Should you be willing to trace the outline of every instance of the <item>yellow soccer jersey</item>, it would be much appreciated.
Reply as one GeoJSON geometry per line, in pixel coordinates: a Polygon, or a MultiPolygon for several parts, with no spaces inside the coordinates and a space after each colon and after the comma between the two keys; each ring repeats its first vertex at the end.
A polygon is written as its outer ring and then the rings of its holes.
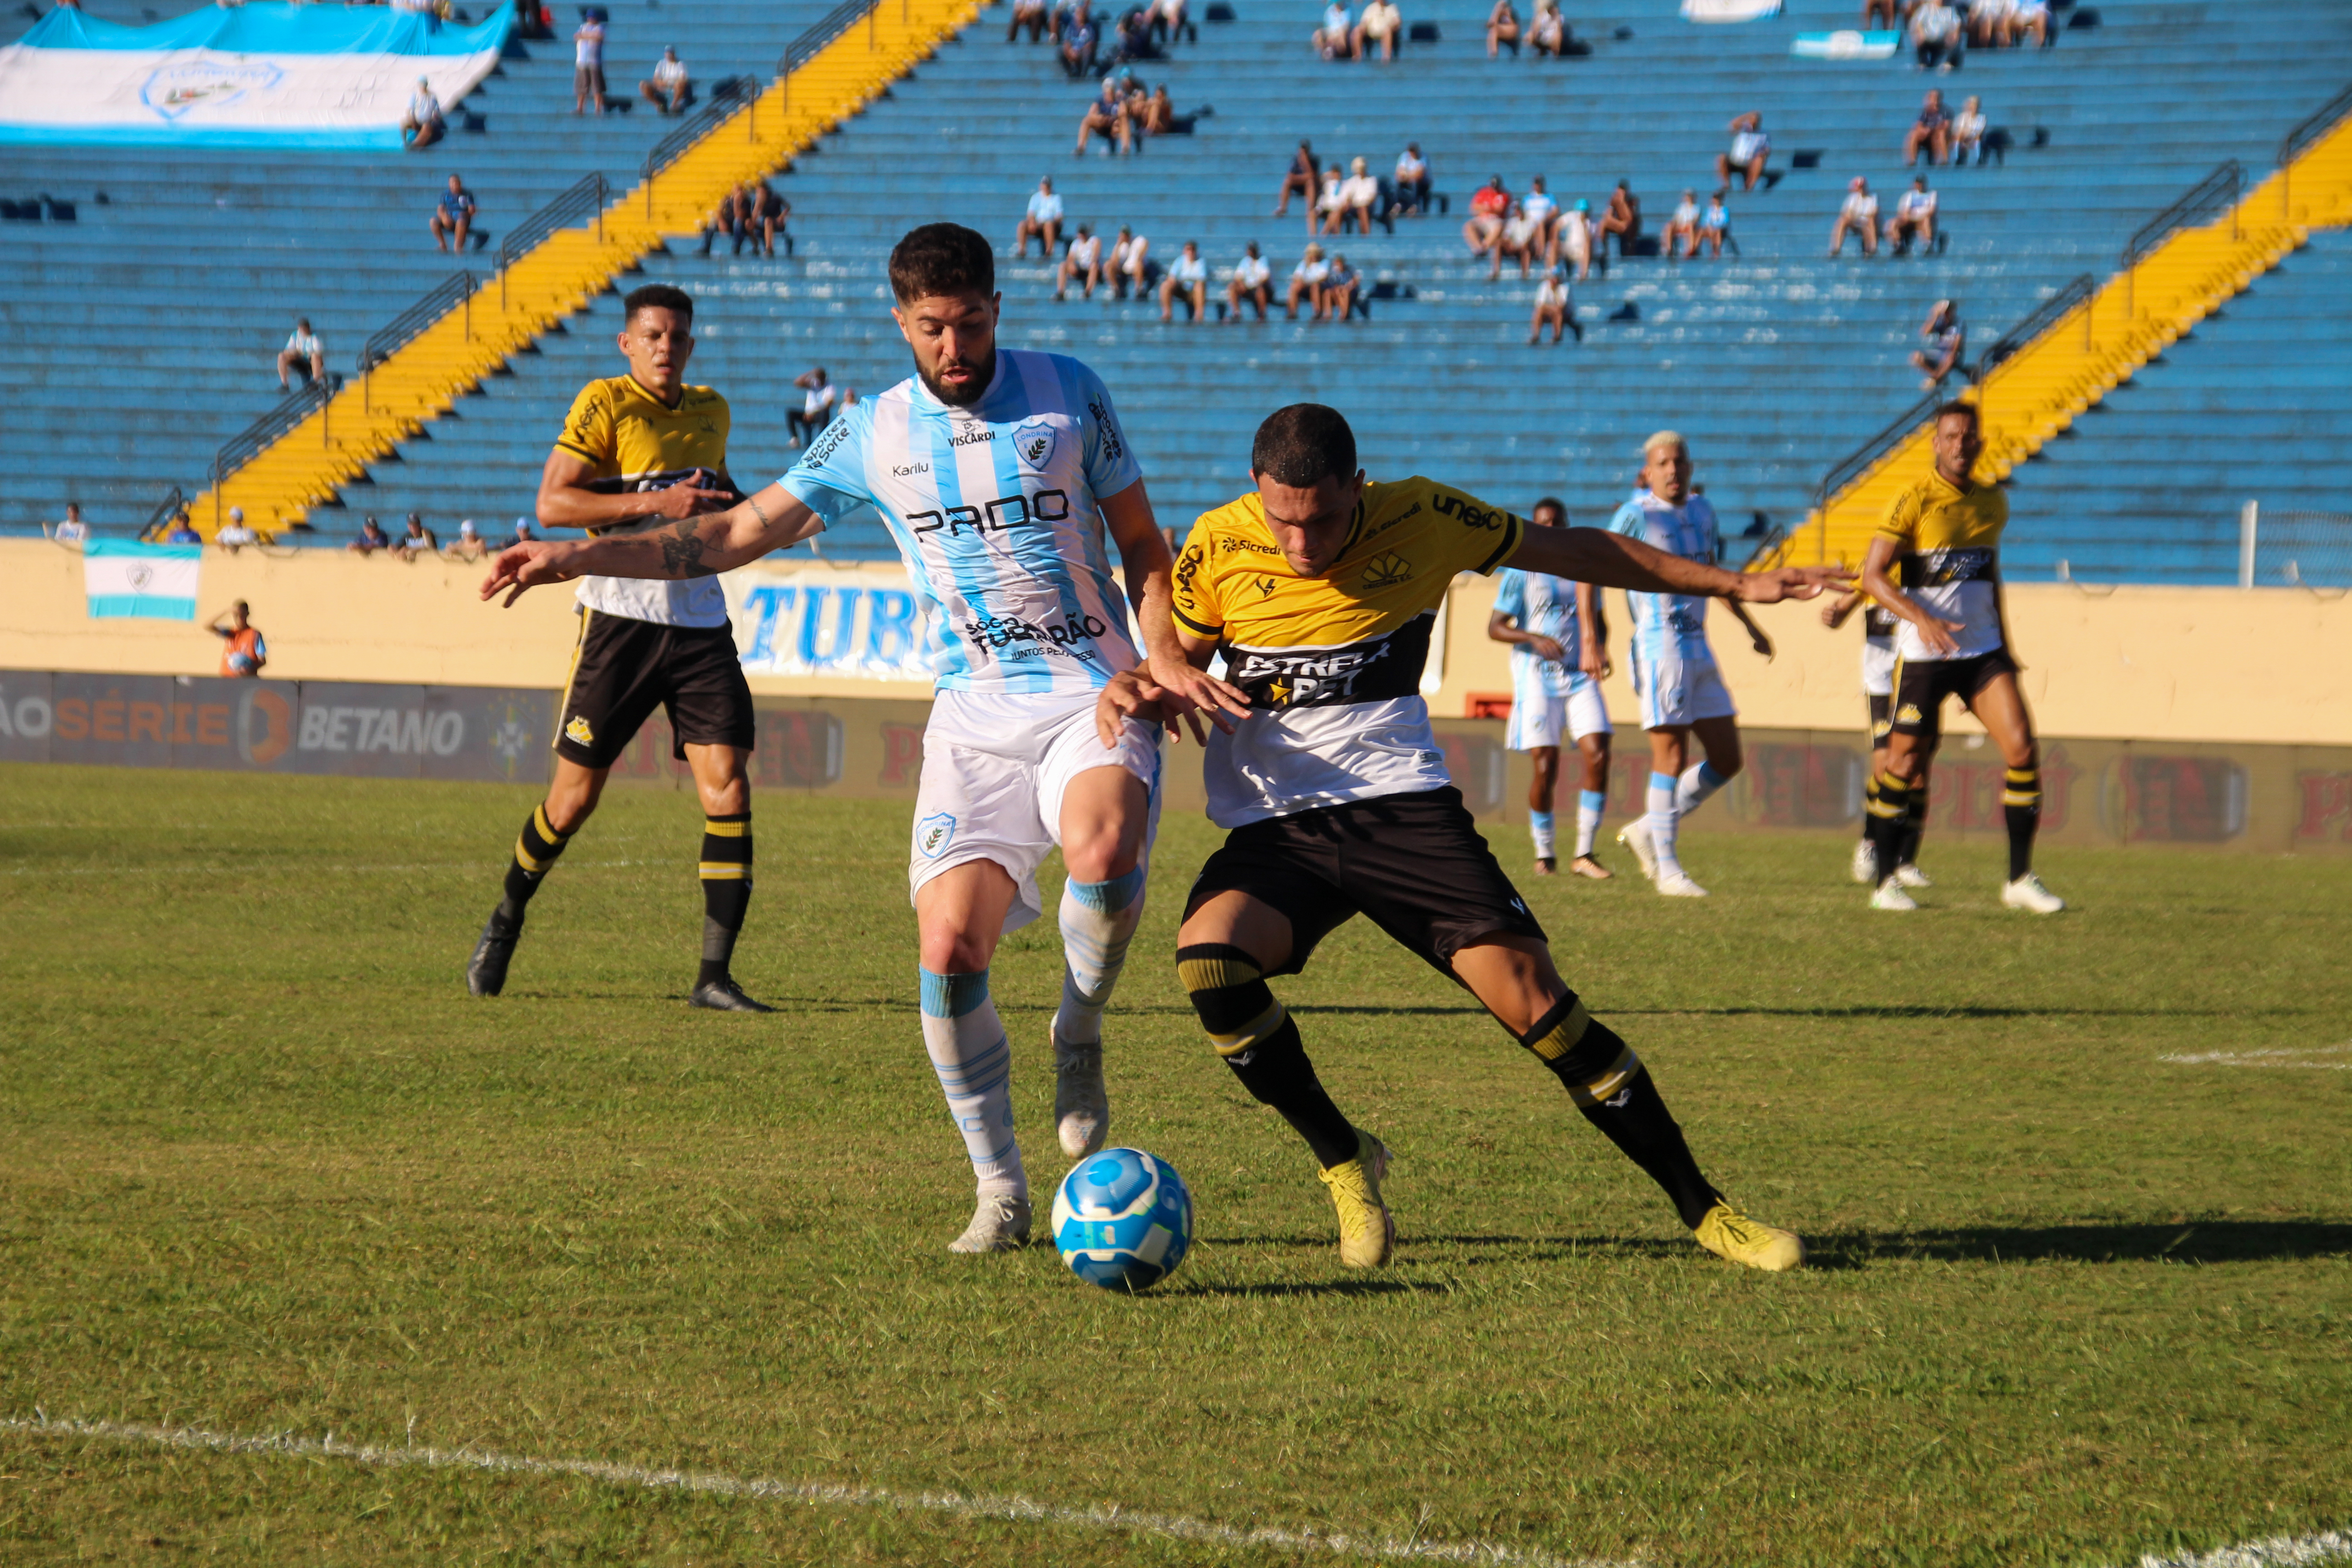
{"type": "MultiPolygon", "coordinates": [[[[1958,623],[1956,658],[1972,658],[1995,651],[2003,645],[1998,595],[1998,546],[2009,517],[2006,493],[1997,486],[1977,485],[1964,492],[1934,472],[1897,495],[1878,531],[1898,545],[1892,575],[1924,610],[1941,620],[1958,623]]],[[[1927,662],[1937,658],[1908,621],[1897,628],[1896,652],[1905,662],[1927,662]]]]}
{"type": "MultiPolygon", "coordinates": [[[[724,472],[731,418],[725,397],[709,386],[684,386],[677,407],[672,409],[628,374],[590,381],[576,396],[557,442],[558,448],[594,466],[590,488],[608,494],[665,489],[698,468],[724,472]]],[[[709,627],[729,624],[723,593],[714,577],[672,582],[587,576],[580,580],[577,601],[593,611],[658,624],[709,627]]]]}
{"type": "Polygon", "coordinates": [[[1205,764],[1210,816],[1223,827],[1348,801],[1440,788],[1450,783],[1419,689],[1436,610],[1459,571],[1490,574],[1517,549],[1526,528],[1520,518],[1448,487],[1419,478],[1365,485],[1348,541],[1334,565],[1319,578],[1299,578],[1276,546],[1255,491],[1200,518],[1178,559],[1173,587],[1176,620],[1194,636],[1218,638],[1231,681],[1247,692],[1255,710],[1233,736],[1213,735],[1205,764]]]}

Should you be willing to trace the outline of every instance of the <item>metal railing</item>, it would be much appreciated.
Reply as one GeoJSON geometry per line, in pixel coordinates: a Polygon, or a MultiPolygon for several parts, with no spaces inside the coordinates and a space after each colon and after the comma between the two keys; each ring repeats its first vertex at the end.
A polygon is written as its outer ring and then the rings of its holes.
{"type": "Polygon", "coordinates": [[[756,109],[761,91],[759,85],[745,76],[725,78],[714,85],[709,100],[684,122],[658,141],[648,153],[640,168],[648,216],[652,214],[655,178],[692,147],[739,113],[748,112],[747,139],[756,141],[756,109]]]}
{"type": "Polygon", "coordinates": [[[1864,473],[1948,399],[1948,395],[1939,388],[1924,395],[1826,472],[1814,492],[1813,504],[1826,530],[1828,498],[1864,473]]]}
{"type": "Polygon", "coordinates": [[[608,195],[608,184],[601,174],[593,174],[583,177],[507,233],[497,248],[495,258],[501,290],[500,309],[505,310],[507,276],[514,262],[551,235],[593,216],[598,243],[603,243],[603,216],[608,195]]]}
{"type": "Polygon", "coordinates": [[[470,270],[459,270],[430,290],[363,343],[358,363],[363,388],[363,411],[372,408],[372,370],[425,331],[454,307],[463,310],[465,340],[470,342],[470,300],[479,285],[470,270]]]}
{"type": "Polygon", "coordinates": [[[2088,306],[2098,289],[2095,276],[2085,272],[2073,279],[2029,315],[1995,340],[1980,354],[1969,378],[1978,383],[2039,337],[2053,329],[2065,315],[2079,306],[2085,308],[2085,347],[2090,343],[2090,320],[2088,306]]]}
{"type": "Polygon", "coordinates": [[[2333,128],[2337,121],[2352,114],[2352,86],[2346,87],[2313,114],[2292,129],[2282,140],[2276,163],[2281,177],[2281,221],[2291,221],[2290,190],[2292,163],[2305,150],[2333,128]]]}
{"type": "Polygon", "coordinates": [[[2122,248],[2120,266],[2126,276],[2127,317],[2136,316],[2136,279],[2133,274],[2137,264],[2178,229],[2205,219],[2226,205],[2232,216],[2231,238],[2237,239],[2236,204],[2245,186],[2244,167],[2232,158],[2222,163],[2137,231],[2122,248]]]}
{"type": "MultiPolygon", "coordinates": [[[[787,83],[793,72],[807,62],[861,21],[867,23],[869,48],[874,41],[873,30],[881,0],[845,0],[793,40],[779,61],[777,76],[787,83]]],[[[907,3],[902,0],[902,22],[907,17],[907,3]]]]}
{"type": "Polygon", "coordinates": [[[184,491],[175,483],[150,512],[139,531],[142,538],[150,532],[163,520],[175,514],[185,502],[184,491]]]}
{"type": "Polygon", "coordinates": [[[206,476],[215,497],[215,529],[221,522],[221,488],[227,479],[287,432],[296,427],[315,410],[321,415],[322,445],[332,445],[327,415],[333,397],[343,384],[343,377],[331,372],[307,383],[218,448],[206,476]]]}

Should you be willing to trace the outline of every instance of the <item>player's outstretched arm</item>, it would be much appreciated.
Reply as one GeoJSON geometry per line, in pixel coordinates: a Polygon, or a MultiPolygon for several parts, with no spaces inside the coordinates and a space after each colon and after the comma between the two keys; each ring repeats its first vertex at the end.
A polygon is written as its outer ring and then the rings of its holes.
{"type": "MultiPolygon", "coordinates": [[[[1139,480],[1098,503],[1109,535],[1120,552],[1124,578],[1144,646],[1150,681],[1172,699],[1179,711],[1206,711],[1224,730],[1233,728],[1227,715],[1244,716],[1251,710],[1244,693],[1206,673],[1207,658],[1192,658],[1172,616],[1172,557],[1159,529],[1143,481],[1139,480]]],[[[1116,726],[1108,743],[1115,743],[1116,726]]]]}
{"type": "Polygon", "coordinates": [[[1602,587],[1617,587],[1644,592],[1714,596],[1752,604],[1815,597],[1825,588],[1843,588],[1853,575],[1842,567],[1785,567],[1759,573],[1740,573],[1668,553],[1626,535],[1588,527],[1528,529],[1509,564],[1602,587]]]}
{"type": "Polygon", "coordinates": [[[593,575],[674,580],[713,575],[819,532],[823,521],[803,501],[777,483],[724,511],[626,526],[583,542],[531,541],[509,547],[494,560],[480,594],[486,601],[504,591],[509,606],[529,587],[593,575]]]}
{"type": "Polygon", "coordinates": [[[1861,588],[1888,611],[1914,626],[1932,653],[1948,658],[1957,651],[1958,645],[1951,635],[1958,626],[1931,616],[1890,579],[1886,572],[1900,546],[1895,539],[1883,534],[1874,538],[1861,572],[1861,588]]]}

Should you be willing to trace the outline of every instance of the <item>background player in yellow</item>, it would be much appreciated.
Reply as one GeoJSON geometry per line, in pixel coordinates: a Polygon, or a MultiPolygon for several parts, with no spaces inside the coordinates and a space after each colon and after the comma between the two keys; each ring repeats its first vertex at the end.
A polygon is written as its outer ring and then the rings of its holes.
{"type": "Polygon", "coordinates": [[[2002,802],[2011,854],[2003,905],[2047,915],[2065,907],[2031,870],[2041,795],[2037,744],[2006,638],[1997,550],[2009,516],[2006,492],[1972,479],[1982,444],[1979,413],[1973,404],[1954,401],[1938,408],[1933,427],[1934,470],[1895,498],[1865,558],[1860,581],[1864,591],[1898,619],[1894,704],[1885,766],[1866,807],[1878,879],[1872,907],[1890,910],[1915,910],[1918,905],[1895,878],[1913,797],[1939,737],[1941,708],[1947,696],[1958,696],[2000,746],[2007,770],[2002,802]]]}
{"type": "MultiPolygon", "coordinates": [[[[478,996],[500,994],[531,896],[595,807],[610,769],[657,705],[667,710],[676,754],[691,767],[706,817],[698,866],[706,909],[702,956],[689,1000],[698,1007],[766,1012],[733,982],[729,964],[751,899],[752,858],[747,762],[755,741],[755,719],[720,588],[712,576],[673,582],[590,576],[579,580],[579,638],[558,724],[554,778],[546,799],[523,826],[506,874],[503,895],[484,928],[467,969],[468,990],[478,996]]],[[[719,392],[683,380],[692,348],[693,300],[675,287],[650,284],[627,295],[618,344],[627,373],[590,382],[578,395],[543,471],[537,509],[541,524],[608,531],[724,510],[741,499],[727,470],[730,409],[719,392]]]]}
{"type": "MultiPolygon", "coordinates": [[[[1211,818],[1232,832],[1195,880],[1179,938],[1178,970],[1213,1046],[1254,1097],[1277,1110],[1310,1146],[1339,1215],[1342,1264],[1368,1268],[1389,1259],[1396,1228],[1381,1193],[1391,1152],[1339,1110],[1318,1079],[1297,1028],[1265,980],[1299,971],[1320,939],[1360,912],[1477,998],[1504,1027],[1558,1075],[1579,1110],[1664,1188],[1700,1245],[1733,1261],[1769,1270],[1797,1267],[1804,1251],[1796,1235],[1748,1219],[1705,1178],[1639,1058],[1566,987],[1553,966],[1544,932],[1494,858],[1450,781],[1418,687],[1436,610],[1456,572],[1517,567],[1597,585],[1767,602],[1814,595],[1835,571],[1804,567],[1744,575],[1595,529],[1529,528],[1515,515],[1428,479],[1368,482],[1345,419],[1328,406],[1297,404],[1273,414],[1259,429],[1250,461],[1256,490],[1201,518],[1178,561],[1172,611],[1187,658],[1202,668],[1221,651],[1230,684],[1214,691],[1204,769],[1211,818]]],[[[1190,704],[1150,681],[1147,668],[1121,674],[1097,702],[1103,739],[1112,744],[1129,715],[1172,722],[1190,704]]]]}

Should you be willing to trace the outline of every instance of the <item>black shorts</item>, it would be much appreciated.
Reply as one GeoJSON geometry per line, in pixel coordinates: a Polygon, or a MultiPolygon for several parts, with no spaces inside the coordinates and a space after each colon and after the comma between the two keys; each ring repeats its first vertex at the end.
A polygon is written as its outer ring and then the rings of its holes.
{"type": "Polygon", "coordinates": [[[2018,668],[2005,647],[1970,658],[1914,662],[1898,659],[1895,674],[1895,705],[1890,731],[1929,739],[1939,737],[1942,707],[1946,697],[1956,696],[1968,704],[2000,674],[2015,676],[2018,668]]]}
{"type": "Polygon", "coordinates": [[[1545,933],[1497,863],[1454,786],[1423,793],[1384,796],[1266,819],[1235,828],[1204,865],[1188,898],[1185,918],[1218,893],[1237,889],[1283,913],[1292,927],[1291,955],[1275,973],[1298,973],[1318,942],[1359,912],[1450,978],[1454,952],[1498,932],[1545,941],[1545,933]]]}
{"type": "Polygon", "coordinates": [[[698,627],[661,625],[582,608],[580,638],[562,710],[555,747],[560,757],[597,771],[612,767],[656,706],[666,708],[673,733],[674,755],[683,761],[687,744],[719,744],[751,751],[757,729],[751,695],[729,626],[698,627]]]}
{"type": "Polygon", "coordinates": [[[1891,729],[1894,698],[1886,694],[1868,694],[1866,699],[1870,716],[1870,731],[1874,749],[1883,746],[1891,729]]]}

